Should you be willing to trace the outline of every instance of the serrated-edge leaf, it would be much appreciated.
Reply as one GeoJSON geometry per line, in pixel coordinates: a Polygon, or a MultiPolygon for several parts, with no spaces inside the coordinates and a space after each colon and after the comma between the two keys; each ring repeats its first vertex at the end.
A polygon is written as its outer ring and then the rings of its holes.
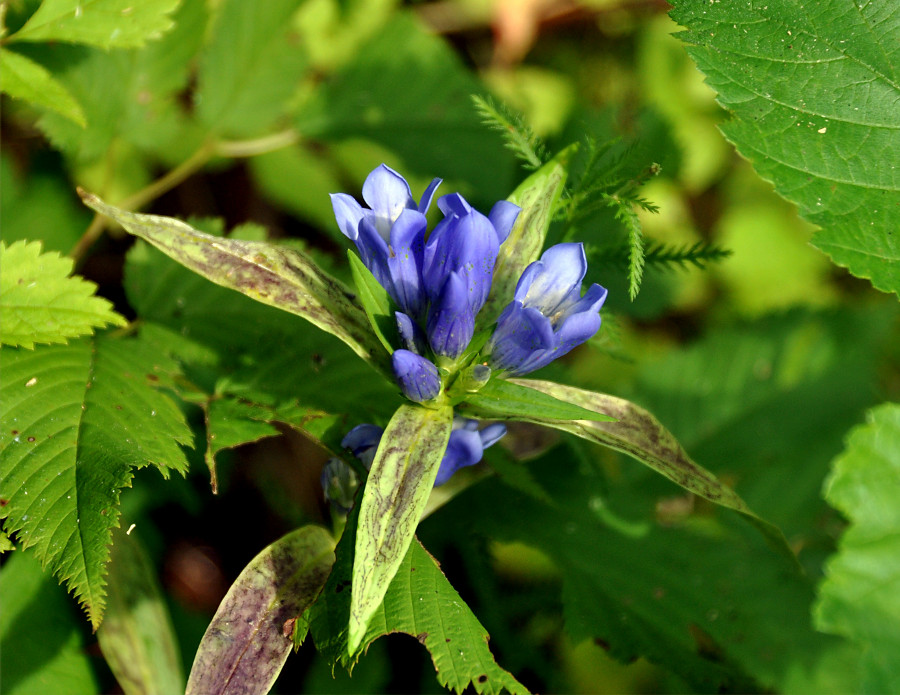
{"type": "Polygon", "coordinates": [[[334,541],[326,530],[317,526],[304,526],[288,534],[265,548],[245,567],[222,601],[200,644],[189,678],[186,695],[266,694],[271,688],[292,648],[292,618],[298,618],[312,604],[324,585],[334,562],[334,541]]]}
{"type": "Polygon", "coordinates": [[[41,242],[18,241],[8,247],[0,241],[0,341],[7,345],[33,348],[35,343],[65,343],[68,339],[92,333],[94,328],[101,328],[109,324],[120,326],[127,325],[127,320],[112,309],[112,305],[108,300],[95,296],[96,285],[77,276],[70,276],[73,266],[73,260],[60,256],[57,252],[43,253],[41,242]]]}
{"type": "Polygon", "coordinates": [[[73,95],[43,66],[18,53],[0,47],[0,90],[17,99],[21,99],[37,106],[50,109],[83,127],[87,125],[83,109],[73,95]]]}
{"type": "Polygon", "coordinates": [[[86,205],[121,224],[127,231],[144,239],[183,265],[217,284],[236,290],[256,300],[302,317],[343,341],[361,357],[386,374],[390,374],[386,356],[370,327],[364,311],[358,304],[355,297],[337,280],[324,272],[307,256],[296,250],[277,246],[270,243],[223,238],[199,232],[186,223],[173,218],[129,212],[106,204],[95,195],[78,190],[86,205]]]}
{"type": "Polygon", "coordinates": [[[368,477],[360,506],[354,558],[348,649],[351,655],[358,650],[370,618],[380,604],[410,545],[434,484],[451,432],[454,411],[449,406],[433,409],[404,404],[395,413],[384,432],[368,477]]]}
{"type": "Polygon", "coordinates": [[[41,5],[21,29],[9,37],[8,41],[59,41],[92,45],[107,50],[111,48],[134,48],[143,46],[148,39],[158,38],[175,24],[170,16],[181,0],[93,0],[44,0],[41,5]]]}
{"type": "Polygon", "coordinates": [[[165,477],[172,470],[184,473],[188,464],[180,445],[191,445],[192,435],[177,405],[154,386],[160,380],[157,371],[170,369],[167,358],[153,353],[151,347],[136,340],[98,338],[77,340],[65,346],[43,346],[32,351],[19,348],[2,349],[3,378],[0,384],[0,487],[0,515],[8,532],[16,532],[23,547],[33,547],[36,556],[62,580],[85,608],[94,627],[99,625],[105,605],[105,567],[109,557],[110,530],[117,524],[119,490],[130,485],[134,468],[154,464],[165,477]]]}
{"type": "Polygon", "coordinates": [[[136,534],[117,529],[113,533],[113,540],[107,585],[107,607],[104,620],[97,631],[97,637],[105,659],[126,695],[151,695],[183,692],[185,681],[178,646],[171,620],[156,577],[156,572],[136,534]]]}
{"type": "Polygon", "coordinates": [[[868,693],[896,692],[900,686],[900,568],[897,561],[900,550],[900,513],[896,502],[900,497],[900,403],[885,403],[868,412],[866,423],[851,430],[845,450],[835,459],[831,475],[825,483],[826,500],[845,514],[851,523],[839,542],[838,552],[828,560],[814,613],[817,627],[826,632],[845,636],[862,646],[863,681],[860,691],[868,693]]]}
{"type": "Polygon", "coordinates": [[[364,309],[373,330],[390,355],[394,350],[391,339],[396,332],[396,322],[392,308],[392,300],[385,290],[355,252],[348,248],[348,258],[357,293],[358,298],[364,309]]]}
{"type": "Polygon", "coordinates": [[[466,402],[480,410],[487,411],[488,418],[495,413],[497,417],[510,418],[531,418],[536,417],[545,419],[572,420],[614,421],[615,417],[608,414],[587,408],[579,404],[567,402],[541,390],[518,383],[501,379],[493,379],[476,392],[466,397],[466,402]]]}
{"type": "Polygon", "coordinates": [[[567,147],[521,183],[507,199],[522,209],[508,237],[500,247],[494,271],[491,290],[485,305],[479,313],[479,326],[487,325],[498,317],[505,306],[512,300],[516,285],[524,269],[540,256],[552,218],[557,208],[567,180],[569,163],[579,147],[576,143],[567,147]]]}
{"type": "Polygon", "coordinates": [[[542,391],[569,402],[605,412],[616,419],[610,423],[582,420],[563,421],[529,416],[528,421],[558,429],[625,453],[686,490],[716,504],[737,511],[761,531],[773,548],[787,556],[796,564],[796,557],[778,528],[757,516],[732,489],[724,484],[713,474],[692,460],[674,437],[652,414],[627,400],[549,381],[530,379],[513,379],[513,383],[542,391]]]}

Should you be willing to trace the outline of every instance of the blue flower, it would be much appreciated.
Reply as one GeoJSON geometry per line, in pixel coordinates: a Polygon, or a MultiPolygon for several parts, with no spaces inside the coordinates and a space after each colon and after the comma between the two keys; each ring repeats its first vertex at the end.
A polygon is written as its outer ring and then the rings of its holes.
{"type": "MultiPolygon", "coordinates": [[[[493,423],[479,430],[477,421],[455,416],[447,448],[441,462],[434,486],[440,485],[448,481],[458,469],[478,463],[482,459],[484,449],[490,447],[506,434],[507,428],[503,423],[493,423]]],[[[364,424],[353,428],[345,437],[341,444],[347,448],[369,468],[383,434],[383,429],[372,424],[364,424]]]]}
{"type": "Polygon", "coordinates": [[[583,245],[579,243],[562,243],[547,249],[539,260],[532,263],[526,268],[517,284],[514,299],[503,311],[488,345],[491,366],[512,375],[523,375],[542,367],[584,342],[595,334],[601,323],[599,311],[607,295],[606,289],[594,283],[581,297],[581,286],[587,267],[583,245]]]}
{"type": "Polygon", "coordinates": [[[356,492],[359,485],[359,480],[357,474],[339,458],[331,458],[326,463],[321,473],[320,480],[326,500],[331,502],[335,507],[344,512],[348,512],[353,505],[356,492]]]}
{"type": "Polygon", "coordinates": [[[351,196],[342,193],[330,194],[337,223],[343,234],[355,242],[363,262],[404,312],[416,318],[423,317],[425,309],[425,294],[422,284],[424,237],[427,224],[425,216],[436,188],[442,179],[434,179],[416,206],[406,179],[383,163],[368,175],[362,189],[363,198],[370,208],[363,208],[351,196]]]}
{"type": "Polygon", "coordinates": [[[439,355],[455,358],[462,354],[473,336],[475,316],[485,303],[489,293],[500,244],[507,238],[520,210],[518,206],[506,201],[498,202],[487,217],[472,208],[460,194],[450,194],[438,199],[438,205],[446,217],[433,230],[424,248],[423,277],[426,295],[430,303],[426,328],[432,350],[439,355]]]}
{"type": "Polygon", "coordinates": [[[441,385],[440,376],[437,367],[427,359],[415,353],[405,349],[398,349],[392,355],[392,367],[398,383],[403,393],[408,399],[420,403],[434,399],[440,393],[441,385]]]}

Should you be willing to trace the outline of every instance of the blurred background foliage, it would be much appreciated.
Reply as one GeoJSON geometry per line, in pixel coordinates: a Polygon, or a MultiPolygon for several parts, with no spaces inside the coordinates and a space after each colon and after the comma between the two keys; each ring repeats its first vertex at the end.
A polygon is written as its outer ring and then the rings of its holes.
{"type": "MultiPolygon", "coordinates": [[[[172,27],[138,47],[49,40],[14,43],[9,49],[46,68],[80,106],[84,119],[3,96],[0,202],[4,241],[28,239],[65,254],[129,317],[139,316],[147,329],[191,342],[190,376],[211,393],[222,385],[215,345],[231,345],[230,393],[251,393],[275,374],[283,395],[330,413],[354,413],[322,428],[386,417],[398,402],[367,368],[303,323],[290,329],[269,310],[234,298],[90,216],[73,191],[78,184],[117,205],[188,218],[218,218],[219,229],[253,221],[274,237],[304,244],[333,272],[342,274],[345,240],[334,223],[328,192],[358,193],[366,174],[382,161],[406,175],[416,196],[434,175],[485,211],[525,177],[497,133],[481,124],[469,95],[489,95],[518,113],[554,151],[585,137],[626,149],[629,172],[661,167],[640,193],[660,211],[639,213],[647,243],[678,249],[712,245],[732,253],[700,264],[648,263],[638,298],[629,300],[626,267],[602,250],[628,237],[609,208],[579,222],[576,235],[594,259],[586,279],[610,288],[602,332],[564,364],[547,367],[548,377],[633,399],[671,428],[694,459],[732,485],[758,514],[782,527],[808,575],[792,575],[743,521],[700,502],[624,456],[526,426],[513,427],[507,441],[488,452],[488,468],[460,476],[474,483],[425,520],[419,536],[490,633],[496,660],[534,691],[599,693],[707,691],[847,692],[857,683],[860,647],[816,631],[811,611],[824,566],[845,524],[823,499],[823,483],[851,428],[864,422],[866,409],[900,395],[900,328],[896,301],[838,268],[808,243],[813,229],[738,156],[715,127],[727,117],[677,39],[667,3],[654,0],[447,0],[401,3],[391,0],[275,0],[260,2],[184,0],[173,5],[172,27]]],[[[239,570],[266,544],[306,521],[329,522],[317,479],[326,454],[287,426],[264,425],[236,434],[219,455],[219,495],[212,496],[201,443],[185,480],[142,471],[122,498],[124,518],[137,524],[166,593],[187,670],[214,609],[239,570]]],[[[3,677],[6,692],[109,692],[117,688],[87,624],[63,589],[27,555],[13,553],[0,576],[3,677]]],[[[427,654],[414,640],[399,635],[376,642],[349,677],[306,646],[290,659],[274,692],[440,692],[427,654]]],[[[4,2],[8,35],[23,26],[38,2],[4,2]]],[[[203,442],[203,414],[191,409],[198,443],[203,442]]]]}

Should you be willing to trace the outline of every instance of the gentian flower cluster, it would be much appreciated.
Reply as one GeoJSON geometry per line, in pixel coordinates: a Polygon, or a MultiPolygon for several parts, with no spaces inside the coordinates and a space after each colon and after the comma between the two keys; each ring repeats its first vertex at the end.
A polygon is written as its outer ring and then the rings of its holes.
{"type": "MultiPolygon", "coordinates": [[[[383,164],[370,173],[361,189],[367,208],[342,192],[331,196],[336,220],[343,234],[355,243],[363,262],[399,308],[395,314],[399,344],[391,355],[393,372],[404,396],[422,404],[438,400],[464,367],[481,370],[476,377],[482,384],[492,375],[523,375],[542,367],[590,338],[600,327],[599,311],[607,291],[594,283],[582,297],[581,287],[587,266],[582,244],[564,243],[547,249],[539,260],[529,265],[519,279],[513,299],[501,314],[491,337],[476,356],[469,352],[477,316],[489,296],[498,253],[516,221],[521,208],[506,201],[497,202],[487,216],[477,211],[458,193],[444,195],[436,202],[444,217],[427,237],[426,213],[441,179],[434,178],[417,204],[406,181],[400,174],[383,164]]],[[[472,420],[455,425],[436,485],[446,481],[458,468],[478,462],[484,450],[506,432],[503,425],[491,425],[479,431],[472,420]]],[[[373,425],[361,425],[350,432],[344,442],[357,456],[373,454],[383,431],[373,425]]]]}

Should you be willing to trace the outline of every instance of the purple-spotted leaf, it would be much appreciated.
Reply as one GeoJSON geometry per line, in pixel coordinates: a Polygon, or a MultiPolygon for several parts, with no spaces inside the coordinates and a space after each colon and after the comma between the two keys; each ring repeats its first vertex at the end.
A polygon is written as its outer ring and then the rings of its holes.
{"type": "Polygon", "coordinates": [[[365,634],[370,618],[380,605],[388,588],[408,550],[432,489],[449,439],[453,417],[452,406],[433,409],[404,404],[394,414],[383,435],[369,474],[360,506],[352,579],[352,596],[349,625],[348,649],[351,654],[357,650],[365,634]]]}
{"type": "Polygon", "coordinates": [[[505,306],[512,300],[516,285],[525,267],[540,256],[553,215],[556,210],[567,179],[567,168],[570,160],[577,148],[577,144],[568,147],[520,184],[509,197],[509,201],[522,208],[508,237],[500,247],[494,272],[490,295],[479,315],[479,326],[487,326],[498,317],[505,306]]]}
{"type": "Polygon", "coordinates": [[[293,619],[298,618],[312,603],[324,585],[334,562],[334,542],[326,530],[320,527],[309,525],[293,531],[267,547],[253,559],[241,573],[222,601],[199,646],[189,678],[186,695],[219,695],[267,693],[279,674],[292,647],[293,619]]]}
{"type": "Polygon", "coordinates": [[[389,373],[385,353],[369,325],[366,315],[354,296],[339,281],[322,271],[314,262],[301,252],[264,242],[224,238],[206,234],[177,219],[129,212],[104,203],[99,197],[79,189],[79,193],[87,206],[119,223],[129,232],[146,240],[183,265],[217,284],[236,290],[258,301],[298,315],[339,338],[364,359],[389,373]]]}
{"type": "MultiPolygon", "coordinates": [[[[612,416],[616,421],[558,420],[538,416],[518,417],[514,419],[522,419],[555,428],[625,453],[692,493],[712,502],[739,512],[763,533],[774,548],[793,557],[781,531],[773,525],[759,518],[733,490],[689,457],[677,440],[652,414],[627,400],[549,381],[530,379],[510,379],[513,383],[541,391],[561,400],[612,416]]],[[[499,417],[491,413],[492,420],[499,417]]]]}
{"type": "Polygon", "coordinates": [[[120,528],[114,531],[107,587],[107,611],[103,622],[97,632],[97,637],[105,659],[126,695],[149,695],[177,693],[184,691],[184,678],[179,651],[169,615],[156,578],[156,571],[146,554],[135,533],[129,533],[120,528]]]}

